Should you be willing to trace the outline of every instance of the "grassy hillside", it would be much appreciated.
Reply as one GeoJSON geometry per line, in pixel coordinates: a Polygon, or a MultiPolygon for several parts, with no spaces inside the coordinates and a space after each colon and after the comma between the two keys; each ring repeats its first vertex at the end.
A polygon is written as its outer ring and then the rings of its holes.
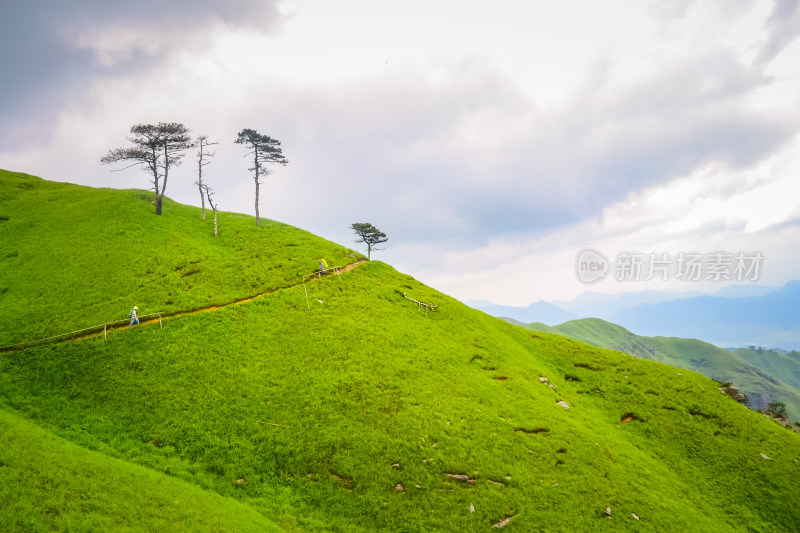
{"type": "Polygon", "coordinates": [[[733,353],[750,364],[759,368],[772,375],[778,376],[781,380],[794,387],[800,390],[800,352],[795,351],[789,352],[782,352],[773,350],[750,348],[740,348],[733,350],[733,353]]]}
{"type": "MultiPolygon", "coordinates": [[[[106,341],[101,337],[0,353],[0,407],[27,420],[24,431],[45,431],[91,452],[98,461],[135,465],[240,503],[288,531],[484,531],[508,521],[504,531],[791,531],[799,528],[800,437],[734,402],[703,376],[557,336],[518,328],[463,305],[380,262],[370,262],[346,273],[307,284],[309,309],[303,285],[286,286],[258,299],[210,312],[183,314],[154,325],[112,332],[106,341]],[[438,312],[423,311],[401,294],[440,306],[438,312]]],[[[62,513],[60,505],[40,505],[23,477],[10,496],[32,516],[62,513]]],[[[181,236],[198,217],[170,218],[167,208],[157,224],[181,236]]],[[[289,252],[312,258],[316,253],[275,246],[266,261],[286,265],[289,252]]],[[[98,515],[113,516],[116,495],[94,505],[98,515]]],[[[180,277],[167,279],[163,291],[179,293],[180,277]]],[[[121,289],[110,284],[106,297],[119,299],[121,289]]],[[[218,275],[239,278],[239,268],[218,275]]],[[[256,252],[246,246],[239,252],[247,258],[256,252]]],[[[37,242],[34,225],[29,246],[37,242]]],[[[88,476],[78,467],[74,478],[88,476]]],[[[203,523],[196,530],[216,529],[203,523]]]]}
{"type": "Polygon", "coordinates": [[[0,522],[2,531],[128,531],[139,530],[162,531],[228,531],[277,532],[282,530],[248,506],[149,469],[91,451],[57,437],[30,422],[4,410],[0,410],[0,502],[0,522]]]}
{"type": "Polygon", "coordinates": [[[592,318],[572,321],[553,327],[536,323],[524,326],[529,329],[557,333],[597,346],[613,349],[642,358],[661,362],[681,368],[693,370],[721,382],[731,382],[749,397],[751,408],[764,410],[773,401],[785,402],[791,420],[800,420],[800,391],[795,385],[800,374],[797,360],[787,356],[775,358],[771,361],[766,358],[751,354],[744,358],[739,351],[731,352],[699,340],[662,337],[650,337],[637,335],[620,326],[598,319],[592,318]]]}
{"type": "Polygon", "coordinates": [[[213,216],[202,222],[200,210],[165,199],[163,216],[155,216],[151,191],[99,189],[46,181],[29,175],[0,170],[0,327],[0,346],[46,337],[126,318],[133,305],[138,305],[140,315],[156,312],[170,313],[224,303],[295,284],[301,275],[317,269],[316,259],[325,258],[331,266],[353,262],[360,254],[288,225],[264,219],[258,228],[252,216],[223,212],[219,213],[219,237],[213,238],[213,216]]]}

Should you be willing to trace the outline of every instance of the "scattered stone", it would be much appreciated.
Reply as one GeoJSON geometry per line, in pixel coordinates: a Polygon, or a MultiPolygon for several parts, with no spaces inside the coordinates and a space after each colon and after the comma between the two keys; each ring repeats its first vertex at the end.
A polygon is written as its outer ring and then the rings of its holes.
{"type": "Polygon", "coordinates": [[[455,474],[445,473],[446,476],[456,480],[458,481],[470,483],[475,484],[476,480],[471,478],[467,475],[461,474],[455,474]]]}
{"type": "Polygon", "coordinates": [[[426,442],[424,437],[421,437],[421,439],[423,443],[426,442]]]}
{"type": "Polygon", "coordinates": [[[507,480],[511,480],[511,476],[505,476],[506,481],[507,480]]]}
{"type": "Polygon", "coordinates": [[[677,373],[677,375],[682,376],[682,374],[681,373],[677,373]]]}
{"type": "Polygon", "coordinates": [[[414,486],[418,489],[421,489],[421,486],[417,484],[414,486]]]}
{"type": "Polygon", "coordinates": [[[506,486],[503,483],[494,481],[490,479],[487,479],[488,482],[492,484],[502,486],[506,486]]]}
{"type": "Polygon", "coordinates": [[[390,466],[396,470],[401,470],[401,465],[400,467],[399,463],[395,463],[390,466]]]}
{"type": "Polygon", "coordinates": [[[434,442],[432,445],[432,447],[436,448],[437,447],[437,443],[434,442]]]}
{"type": "Polygon", "coordinates": [[[352,488],[354,484],[354,480],[352,478],[340,476],[336,474],[331,472],[332,478],[342,485],[348,489],[352,488]]]}
{"type": "Polygon", "coordinates": [[[491,526],[493,528],[499,529],[504,527],[510,523],[511,517],[509,517],[491,526]]]}
{"type": "Polygon", "coordinates": [[[720,387],[718,390],[726,394],[739,403],[746,404],[747,398],[744,394],[740,392],[739,388],[734,386],[728,386],[726,387],[720,387]]]}
{"type": "Polygon", "coordinates": [[[569,409],[570,407],[564,400],[557,402],[557,406],[558,405],[566,409],[569,409]]]}
{"type": "Polygon", "coordinates": [[[422,461],[423,463],[427,463],[428,461],[427,459],[423,459],[422,461]]]}
{"type": "Polygon", "coordinates": [[[762,453],[760,453],[760,456],[765,459],[769,459],[771,458],[766,455],[762,453]]]}
{"type": "Polygon", "coordinates": [[[540,382],[546,383],[548,382],[548,378],[546,377],[540,376],[539,379],[540,382]]]}
{"type": "Polygon", "coordinates": [[[632,517],[638,521],[639,520],[640,520],[639,516],[634,513],[631,513],[632,517]]]}
{"type": "Polygon", "coordinates": [[[606,515],[610,517],[612,513],[612,512],[610,507],[606,507],[604,510],[606,515]]]}
{"type": "Polygon", "coordinates": [[[325,303],[321,300],[319,300],[317,301],[321,304],[325,303]]]}
{"type": "Polygon", "coordinates": [[[470,506],[470,512],[473,513],[475,512],[475,509],[474,504],[471,503],[470,506]]]}
{"type": "Polygon", "coordinates": [[[548,385],[552,390],[556,390],[555,386],[551,383],[548,383],[548,385]]]}
{"type": "Polygon", "coordinates": [[[243,479],[238,479],[237,478],[236,483],[240,485],[244,485],[248,482],[246,480],[242,478],[243,479]]]}
{"type": "Polygon", "coordinates": [[[395,490],[398,492],[404,492],[405,490],[402,484],[398,483],[395,487],[395,490]]]}

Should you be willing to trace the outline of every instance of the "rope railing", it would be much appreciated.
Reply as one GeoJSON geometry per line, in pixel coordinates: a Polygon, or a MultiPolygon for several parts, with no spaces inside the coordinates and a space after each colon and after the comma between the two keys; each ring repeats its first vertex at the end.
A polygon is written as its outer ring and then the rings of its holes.
{"type": "Polygon", "coordinates": [[[312,277],[317,276],[319,280],[323,275],[327,275],[329,273],[341,274],[342,266],[337,266],[333,267],[329,267],[323,270],[323,269],[315,271],[310,274],[303,275],[303,283],[305,283],[306,279],[312,277]]]}
{"type": "MultiPolygon", "coordinates": [[[[51,341],[56,343],[58,339],[66,338],[101,328],[103,328],[104,337],[107,338],[108,328],[121,324],[128,323],[129,319],[114,321],[74,331],[40,339],[31,340],[0,347],[0,352],[9,350],[23,346],[51,341]]],[[[307,278],[317,276],[320,280],[323,275],[331,273],[339,275],[346,270],[344,266],[336,266],[315,271],[310,274],[303,275],[302,282],[305,292],[307,304],[310,311],[310,306],[308,300],[308,293],[305,284],[307,278]]],[[[163,311],[146,315],[142,315],[137,318],[141,319],[158,316],[160,325],[163,329],[163,320],[162,322],[163,311]]],[[[360,263],[357,262],[350,265],[357,265],[360,263]]]]}
{"type": "Polygon", "coordinates": [[[334,267],[329,267],[325,269],[321,269],[313,272],[310,274],[303,275],[302,282],[305,294],[307,305],[308,310],[311,310],[310,305],[308,297],[308,292],[305,284],[306,282],[306,278],[310,278],[316,276],[321,279],[322,275],[326,275],[329,273],[334,273],[340,276],[343,266],[336,266],[334,267]]]}
{"type": "MultiPolygon", "coordinates": [[[[122,319],[124,320],[113,321],[82,329],[49,337],[26,341],[10,345],[0,347],[0,351],[5,351],[27,345],[32,345],[38,343],[43,343],[48,341],[57,342],[56,339],[73,336],[82,333],[100,329],[103,328],[104,338],[107,338],[108,327],[115,325],[129,323],[129,319],[122,319]]],[[[138,316],[140,320],[145,318],[158,316],[161,328],[163,328],[162,313],[161,312],[138,316]]]]}
{"type": "Polygon", "coordinates": [[[402,293],[403,297],[412,301],[418,304],[418,309],[420,309],[424,306],[426,309],[426,316],[429,310],[436,311],[440,305],[435,305],[418,301],[414,299],[407,296],[407,293],[402,293]]]}

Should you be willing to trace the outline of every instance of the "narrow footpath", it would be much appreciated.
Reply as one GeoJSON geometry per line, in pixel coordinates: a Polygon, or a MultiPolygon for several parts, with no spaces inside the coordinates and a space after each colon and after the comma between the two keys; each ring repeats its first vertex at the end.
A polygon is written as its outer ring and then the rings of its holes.
{"type": "MultiPolygon", "coordinates": [[[[163,313],[156,313],[145,315],[149,318],[140,321],[140,327],[148,325],[159,324],[163,327],[163,320],[199,313],[215,311],[242,304],[276,293],[277,291],[291,289],[322,278],[345,273],[351,271],[367,261],[364,259],[348,264],[336,271],[330,269],[322,276],[311,275],[308,281],[304,281],[291,285],[280,287],[245,298],[240,299],[227,303],[207,306],[190,310],[180,311],[167,314],[163,313]]],[[[105,335],[110,332],[129,328],[127,319],[91,327],[92,332],[84,333],[79,332],[87,330],[78,330],[75,335],[70,335],[70,332],[52,337],[27,341],[7,346],[0,347],[0,351],[8,351],[19,350],[36,345],[40,345],[78,341],[105,335]]]]}

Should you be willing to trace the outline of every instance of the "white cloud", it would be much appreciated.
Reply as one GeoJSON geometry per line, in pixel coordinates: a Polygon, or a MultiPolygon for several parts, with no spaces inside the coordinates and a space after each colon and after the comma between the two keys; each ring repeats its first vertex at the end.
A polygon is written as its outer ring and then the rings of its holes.
{"type": "MultiPolygon", "coordinates": [[[[574,269],[575,254],[584,247],[591,246],[603,252],[611,259],[623,251],[676,255],[680,252],[699,251],[707,254],[717,250],[748,253],[761,252],[766,260],[760,283],[778,285],[795,277],[800,268],[800,260],[793,251],[800,247],[800,185],[796,177],[800,171],[800,165],[794,155],[800,150],[799,137],[777,154],[753,168],[737,170],[721,165],[711,165],[664,184],[648,188],[604,209],[601,217],[584,221],[537,238],[493,241],[483,247],[461,252],[440,253],[431,247],[418,247],[406,254],[422,258],[413,264],[428,262],[428,267],[417,267],[421,279],[463,299],[484,299],[508,305],[523,306],[538,300],[569,299],[587,288],[578,281],[574,269]]],[[[713,283],[700,284],[661,280],[621,283],[610,278],[590,288],[595,291],[610,292],[653,289],[668,290],[713,290],[721,286],[713,283]]]]}
{"type": "MultiPolygon", "coordinates": [[[[65,105],[42,106],[41,116],[27,117],[26,131],[50,131],[53,142],[25,143],[25,135],[0,149],[0,167],[94,185],[147,188],[146,175],[133,169],[111,175],[98,159],[110,148],[123,145],[131,124],[175,120],[222,143],[207,175],[222,209],[253,213],[253,184],[241,148],[231,143],[241,128],[253,128],[280,139],[290,163],[264,180],[262,215],[293,224],[351,246],[350,223],[369,220],[389,235],[388,249],[377,256],[460,298],[479,298],[521,305],[540,298],[562,298],[581,289],[571,269],[575,251],[588,244],[610,252],[638,248],[656,251],[752,246],[762,242],[779,249],[797,242],[793,229],[798,213],[796,188],[800,82],[796,76],[800,46],[792,37],[793,25],[775,23],[769,4],[676,2],[647,5],[632,0],[616,4],[574,1],[558,4],[451,2],[414,2],[398,3],[306,1],[281,3],[277,12],[250,2],[238,3],[224,16],[201,2],[196,26],[142,30],[142,11],[127,20],[122,10],[69,22],[62,34],[92,60],[65,105]]],[[[168,194],[181,202],[199,203],[189,154],[185,165],[171,175],[168,194]]]]}

